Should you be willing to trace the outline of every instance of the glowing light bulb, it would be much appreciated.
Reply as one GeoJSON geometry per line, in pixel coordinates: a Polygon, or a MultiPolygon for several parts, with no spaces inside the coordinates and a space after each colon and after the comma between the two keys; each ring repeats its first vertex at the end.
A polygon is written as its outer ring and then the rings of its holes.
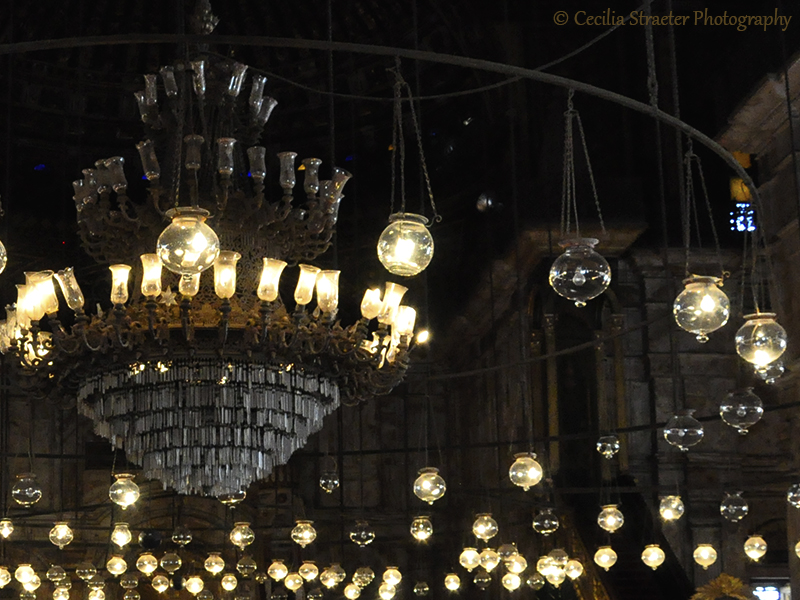
{"type": "Polygon", "coordinates": [[[693,553],[693,557],[696,563],[706,570],[717,561],[717,553],[713,546],[709,544],[699,544],[695,549],[693,553]]]}
{"type": "Polygon", "coordinates": [[[134,475],[126,473],[115,474],[116,481],[109,487],[109,498],[116,504],[124,509],[126,509],[134,504],[138,499],[140,495],[139,487],[134,481],[134,475]]]}

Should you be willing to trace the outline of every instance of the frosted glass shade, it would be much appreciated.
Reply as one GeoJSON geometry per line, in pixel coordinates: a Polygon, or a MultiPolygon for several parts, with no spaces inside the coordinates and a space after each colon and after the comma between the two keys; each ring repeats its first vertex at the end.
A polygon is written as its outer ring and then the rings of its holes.
{"type": "Polygon", "coordinates": [[[339,291],[339,281],[340,271],[336,270],[323,270],[319,272],[316,281],[316,286],[317,304],[322,312],[328,314],[334,313],[338,309],[339,291]]]}
{"type": "Polygon", "coordinates": [[[215,292],[218,297],[222,299],[229,299],[235,294],[236,288],[236,265],[241,256],[238,252],[232,251],[221,251],[214,262],[214,280],[215,292]]]}
{"type": "Polygon", "coordinates": [[[278,298],[279,292],[279,283],[280,277],[284,269],[288,265],[285,261],[269,258],[263,258],[263,265],[257,293],[260,300],[266,302],[273,302],[278,298]]]}
{"type": "Polygon", "coordinates": [[[141,291],[144,296],[150,298],[155,298],[161,294],[161,286],[162,264],[158,255],[154,253],[142,254],[140,258],[143,270],[143,276],[141,286],[141,291]]]}
{"type": "Polygon", "coordinates": [[[316,282],[320,269],[311,265],[299,264],[300,273],[294,295],[295,302],[299,305],[306,305],[312,301],[316,282]]]}
{"type": "Polygon", "coordinates": [[[109,266],[112,276],[112,284],[110,296],[111,302],[116,305],[121,305],[127,302],[129,296],[128,291],[128,281],[131,268],[129,265],[121,264],[115,264],[109,266]]]}

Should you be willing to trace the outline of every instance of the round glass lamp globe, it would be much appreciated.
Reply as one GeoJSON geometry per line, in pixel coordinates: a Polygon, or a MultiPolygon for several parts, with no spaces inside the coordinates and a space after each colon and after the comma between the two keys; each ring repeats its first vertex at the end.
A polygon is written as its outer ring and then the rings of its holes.
{"type": "Polygon", "coordinates": [[[787,347],[787,335],[785,330],[775,319],[776,315],[772,313],[756,313],[744,317],[746,321],[736,333],[735,342],[737,353],[746,361],[758,367],[766,366],[781,357],[787,347]]]}
{"type": "Polygon", "coordinates": [[[137,559],[135,566],[141,572],[146,575],[152,574],[158,567],[158,561],[155,556],[150,553],[142,553],[137,559]]]}
{"type": "Polygon", "coordinates": [[[414,276],[423,271],[431,262],[434,251],[434,241],[427,227],[428,220],[423,216],[411,213],[395,213],[389,217],[390,223],[381,234],[378,241],[377,250],[379,260],[390,273],[401,276],[414,276]]]}
{"type": "Polygon", "coordinates": [[[621,528],[624,523],[624,516],[620,510],[618,509],[616,504],[603,506],[598,516],[597,521],[599,526],[604,530],[612,533],[621,528]]]}
{"type": "Polygon", "coordinates": [[[36,575],[33,569],[30,564],[22,564],[17,567],[14,573],[14,578],[21,584],[25,584],[33,580],[34,576],[36,575]]]}
{"type": "Polygon", "coordinates": [[[538,484],[541,480],[543,475],[543,471],[541,466],[536,459],[536,454],[527,452],[515,454],[515,460],[509,469],[509,478],[513,484],[523,488],[524,491],[538,484]]]}
{"type": "Polygon", "coordinates": [[[284,563],[282,559],[274,559],[270,565],[267,570],[267,574],[275,581],[279,581],[286,577],[289,571],[287,567],[284,563]]]}
{"type": "Polygon", "coordinates": [[[361,594],[361,588],[357,585],[352,583],[345,586],[344,591],[344,596],[349,600],[356,600],[361,594]]]}
{"type": "Polygon", "coordinates": [[[417,516],[412,521],[410,528],[410,532],[416,541],[426,541],[433,533],[433,526],[429,516],[417,516]]]}
{"type": "Polygon", "coordinates": [[[800,484],[794,484],[790,486],[787,492],[787,502],[796,508],[800,508],[800,484]]]}
{"type": "Polygon", "coordinates": [[[540,557],[537,561],[536,566],[536,571],[540,574],[544,576],[553,569],[557,567],[553,559],[548,555],[540,557]]]}
{"type": "Polygon", "coordinates": [[[701,441],[704,435],[704,430],[700,422],[693,417],[694,409],[686,409],[679,411],[669,419],[665,425],[664,432],[664,437],[668,443],[678,448],[683,452],[687,452],[689,448],[695,445],[701,441]]]}
{"type": "Polygon", "coordinates": [[[111,535],[111,541],[117,546],[122,548],[132,541],[132,534],[127,523],[123,522],[116,523],[111,535]]]}
{"type": "Polygon", "coordinates": [[[480,555],[476,548],[467,547],[469,548],[464,548],[459,557],[459,564],[469,572],[479,566],[480,562],[480,555]]]}
{"type": "Polygon", "coordinates": [[[291,539],[296,543],[302,547],[305,547],[316,539],[316,531],[313,526],[312,521],[306,520],[298,520],[295,527],[291,530],[291,539]]]}
{"type": "Polygon", "coordinates": [[[646,546],[641,556],[642,563],[655,570],[665,561],[665,554],[658,544],[651,544],[646,546]]]}
{"type": "Polygon", "coordinates": [[[732,522],[737,522],[743,519],[749,513],[749,506],[747,502],[742,496],[743,491],[738,491],[731,493],[726,493],[720,505],[720,514],[726,519],[732,522]]]}
{"type": "Polygon", "coordinates": [[[169,579],[163,575],[156,575],[151,582],[152,587],[159,593],[163,593],[169,589],[170,585],[169,579]]]}
{"type": "Polygon", "coordinates": [[[367,545],[374,541],[376,535],[374,530],[367,521],[362,520],[358,520],[349,533],[350,540],[357,545],[362,547],[367,545]]]}
{"type": "Polygon", "coordinates": [[[516,574],[520,574],[527,568],[528,564],[526,558],[521,554],[515,554],[504,560],[504,564],[508,572],[516,574]]]}
{"type": "Polygon", "coordinates": [[[566,566],[569,560],[569,556],[567,552],[560,548],[556,548],[549,552],[547,556],[550,558],[554,565],[562,568],[566,566]]]}
{"type": "Polygon", "coordinates": [[[554,262],[550,269],[549,280],[550,285],[559,295],[573,301],[577,307],[584,307],[587,302],[603,293],[609,286],[611,279],[611,270],[607,261],[593,249],[599,240],[592,238],[579,238],[560,242],[565,251],[554,262]]]}
{"type": "Polygon", "coordinates": [[[64,587],[58,586],[54,588],[52,596],[53,600],[69,600],[70,594],[69,589],[64,587]]]}
{"type": "Polygon", "coordinates": [[[720,406],[720,415],[723,421],[728,425],[735,428],[742,435],[746,435],[750,427],[760,420],[764,412],[762,400],[752,392],[753,388],[746,388],[741,390],[730,392],[723,401],[720,406]]]}
{"type": "Polygon", "coordinates": [[[205,570],[213,575],[217,575],[223,571],[225,567],[225,562],[222,558],[219,552],[211,552],[204,562],[204,566],[205,570]]]}
{"type": "Polygon", "coordinates": [[[420,597],[427,596],[430,591],[430,587],[425,581],[420,581],[414,584],[413,592],[415,596],[420,597]]]}
{"type": "Polygon", "coordinates": [[[767,551],[767,545],[765,540],[759,535],[753,535],[746,540],[743,547],[745,553],[752,561],[757,561],[765,555],[767,551]]]}
{"type": "Polygon", "coordinates": [[[546,581],[542,575],[538,572],[531,575],[527,580],[527,585],[531,588],[537,591],[542,589],[544,586],[546,581]]]}
{"type": "Polygon", "coordinates": [[[34,473],[23,473],[16,476],[16,480],[11,491],[11,495],[16,503],[24,507],[29,507],[37,503],[42,498],[42,489],[38,482],[37,477],[34,473]]]}
{"type": "Polygon", "coordinates": [[[184,588],[191,594],[196,596],[198,594],[202,591],[204,587],[204,583],[202,579],[198,576],[191,576],[185,580],[184,584],[184,588]]]}
{"type": "Polygon", "coordinates": [[[319,569],[313,561],[304,561],[298,569],[298,573],[303,579],[307,581],[311,581],[317,578],[319,574],[319,569]]]}
{"type": "Polygon", "coordinates": [[[329,494],[333,493],[340,485],[340,481],[338,473],[335,471],[329,470],[321,473],[319,481],[319,485],[322,490],[329,494]]]}
{"type": "Polygon", "coordinates": [[[685,507],[679,495],[669,495],[661,498],[659,508],[659,513],[662,519],[666,521],[675,521],[681,518],[685,511],[685,507]]]}
{"type": "Polygon", "coordinates": [[[178,525],[173,531],[171,537],[172,541],[177,544],[181,546],[185,546],[189,544],[193,539],[193,535],[191,531],[186,526],[182,525],[178,525]]]}
{"type": "Polygon", "coordinates": [[[472,528],[473,534],[480,540],[486,541],[498,534],[498,523],[492,518],[491,514],[485,513],[477,515],[472,528]]]}
{"type": "Polygon", "coordinates": [[[719,287],[722,283],[722,279],[714,277],[693,276],[683,281],[685,288],[676,298],[673,305],[673,314],[678,325],[681,329],[694,334],[699,342],[704,343],[708,341],[708,334],[724,326],[728,321],[730,314],[730,303],[728,297],[719,287]]]}
{"type": "Polygon", "coordinates": [[[11,519],[6,518],[1,520],[0,521],[0,535],[3,539],[7,539],[13,533],[14,527],[13,523],[11,519]]]}
{"type": "Polygon", "coordinates": [[[490,574],[483,570],[478,570],[474,576],[473,581],[478,588],[485,590],[491,583],[492,579],[490,574]]]}
{"type": "Polygon", "coordinates": [[[498,566],[501,561],[500,555],[491,548],[485,548],[480,553],[479,559],[481,567],[488,572],[490,572],[498,566]]]}
{"type": "Polygon", "coordinates": [[[544,508],[534,518],[532,524],[532,528],[538,533],[542,535],[547,536],[555,532],[559,527],[559,521],[551,508],[544,508]]]}
{"type": "Polygon", "coordinates": [[[116,481],[109,487],[109,499],[122,508],[126,509],[134,504],[138,499],[140,495],[139,486],[135,483],[133,474],[123,473],[115,474],[116,481]]]}
{"type": "Polygon", "coordinates": [[[212,592],[208,589],[204,589],[200,591],[200,592],[197,596],[198,600],[214,600],[214,596],[212,592]]]}
{"type": "MultiPolygon", "coordinates": [[[[244,556],[236,563],[236,569],[243,577],[248,578],[252,576],[256,573],[258,567],[256,562],[252,556],[244,556]]],[[[314,574],[314,578],[318,574],[318,570],[314,564],[310,563],[316,570],[314,574]]],[[[301,575],[305,577],[301,570],[301,575]]]]}
{"type": "Polygon", "coordinates": [[[599,437],[596,446],[596,451],[608,460],[612,459],[620,450],[620,442],[618,436],[614,435],[608,435],[599,437]]]}
{"type": "Polygon", "coordinates": [[[91,579],[97,574],[97,570],[93,564],[88,562],[83,562],[76,566],[76,575],[81,579],[88,582],[91,579]]]}
{"type": "Polygon", "coordinates": [[[127,570],[128,565],[122,556],[114,555],[109,558],[106,564],[106,568],[108,572],[112,575],[117,576],[124,574],[127,570]]]}
{"type": "Polygon", "coordinates": [[[182,565],[182,560],[179,555],[173,552],[168,552],[161,557],[160,563],[161,567],[166,571],[171,574],[175,573],[182,565]]]}
{"type": "Polygon", "coordinates": [[[388,566],[385,570],[383,574],[382,578],[384,582],[396,587],[402,580],[402,575],[398,568],[393,566],[388,566]]]}
{"type": "Polygon", "coordinates": [[[363,588],[370,584],[374,579],[375,575],[373,570],[369,567],[358,567],[352,577],[352,581],[359,586],[363,588]]]}
{"type": "Polygon", "coordinates": [[[230,541],[242,551],[247,546],[253,543],[255,535],[248,522],[236,522],[229,535],[230,541]]]}
{"type": "Polygon", "coordinates": [[[74,539],[74,534],[67,522],[56,522],[54,526],[49,533],[49,541],[60,549],[62,549],[74,539]]]}
{"type": "Polygon", "coordinates": [[[566,574],[565,569],[559,567],[551,570],[548,573],[545,577],[548,582],[552,585],[557,588],[564,582],[566,578],[566,574]]]}
{"type": "Polygon", "coordinates": [[[584,570],[583,566],[580,561],[576,559],[572,559],[567,562],[564,569],[566,574],[570,579],[575,580],[583,574],[584,570]]]}
{"type": "Polygon", "coordinates": [[[123,600],[141,600],[141,594],[137,590],[133,589],[128,589],[123,595],[123,600]]]}
{"type": "Polygon", "coordinates": [[[693,553],[693,558],[697,564],[701,566],[705,570],[716,562],[717,558],[717,553],[713,546],[709,544],[699,544],[695,549],[693,553]]]}
{"type": "Polygon", "coordinates": [[[601,546],[596,552],[594,556],[594,562],[599,566],[607,571],[617,562],[617,553],[609,546],[601,546]]]}
{"type": "MultiPolygon", "coordinates": [[[[229,591],[236,589],[238,581],[235,575],[228,573],[221,578],[220,585],[224,590],[229,591]]],[[[299,585],[295,588],[290,587],[288,581],[286,585],[289,589],[295,590],[302,586],[302,578],[295,573],[290,573],[287,578],[291,575],[294,576],[291,581],[292,584],[296,583],[296,580],[299,580],[299,585]]]]}
{"type": "Polygon", "coordinates": [[[396,592],[396,588],[392,585],[384,582],[379,587],[378,594],[381,600],[391,600],[395,596],[396,592]]]}
{"type": "Polygon", "coordinates": [[[138,587],[139,579],[138,575],[134,572],[130,572],[122,575],[120,579],[120,586],[124,589],[133,589],[138,587]]]}
{"type": "Polygon", "coordinates": [[[438,469],[430,467],[420,470],[417,478],[414,483],[413,490],[415,495],[422,500],[432,505],[437,500],[441,498],[445,494],[446,486],[444,479],[439,474],[438,469]]]}
{"type": "Polygon", "coordinates": [[[454,573],[450,573],[445,576],[444,581],[445,588],[450,591],[457,591],[460,587],[460,579],[458,575],[454,573]]]}
{"type": "Polygon", "coordinates": [[[220,252],[219,239],[216,233],[205,222],[209,215],[207,210],[189,207],[179,207],[167,211],[166,216],[172,219],[172,223],[164,229],[157,240],[156,251],[165,268],[172,272],[182,275],[194,275],[202,272],[212,266],[220,252]]]}
{"type": "Polygon", "coordinates": [[[504,588],[509,591],[513,591],[519,588],[521,584],[521,579],[518,574],[508,572],[502,576],[501,582],[504,588]]]}
{"type": "Polygon", "coordinates": [[[63,581],[68,577],[66,572],[63,567],[57,565],[53,565],[46,571],[46,576],[48,580],[57,584],[63,581]]]}

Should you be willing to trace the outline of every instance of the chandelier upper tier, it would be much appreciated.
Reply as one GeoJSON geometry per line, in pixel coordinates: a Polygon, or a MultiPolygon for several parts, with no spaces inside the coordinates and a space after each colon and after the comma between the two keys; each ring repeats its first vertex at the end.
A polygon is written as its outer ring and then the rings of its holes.
{"type": "Polygon", "coordinates": [[[339,272],[299,263],[291,310],[280,296],[285,267],[316,258],[330,246],[348,173],[334,166],[330,180],[319,181],[320,159],[308,158],[301,163],[305,201],[295,202],[296,154],[278,153],[281,194],[272,199],[266,184],[266,149],[256,144],[277,102],[263,94],[266,78],[258,73],[248,79],[246,65],[206,54],[145,76],[145,90],[135,93],[147,137],[136,146],[148,185],[146,202],[129,199],[124,157],[99,160],[73,184],[80,236],[88,254],[111,269],[111,310],[88,311],[74,270],[29,272],[0,329],[1,351],[14,355],[22,373],[44,390],[58,389],[77,399],[81,412],[93,420],[96,432],[127,452],[128,459],[142,466],[144,477],[159,479],[175,491],[234,498],[291,456],[340,404],[390,392],[404,377],[414,336],[415,309],[400,304],[406,289],[394,283],[364,292],[360,321],[345,327],[337,320],[339,272]],[[73,325],[62,324],[55,282],[72,314],[73,325]]]}

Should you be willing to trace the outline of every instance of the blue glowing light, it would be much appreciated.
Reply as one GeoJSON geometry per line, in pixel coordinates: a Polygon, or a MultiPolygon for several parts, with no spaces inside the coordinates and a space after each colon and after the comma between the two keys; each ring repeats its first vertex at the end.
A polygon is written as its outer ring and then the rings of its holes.
{"type": "Polygon", "coordinates": [[[736,209],[730,212],[730,219],[731,231],[740,232],[752,232],[756,230],[755,211],[750,203],[736,203],[736,209]]]}

